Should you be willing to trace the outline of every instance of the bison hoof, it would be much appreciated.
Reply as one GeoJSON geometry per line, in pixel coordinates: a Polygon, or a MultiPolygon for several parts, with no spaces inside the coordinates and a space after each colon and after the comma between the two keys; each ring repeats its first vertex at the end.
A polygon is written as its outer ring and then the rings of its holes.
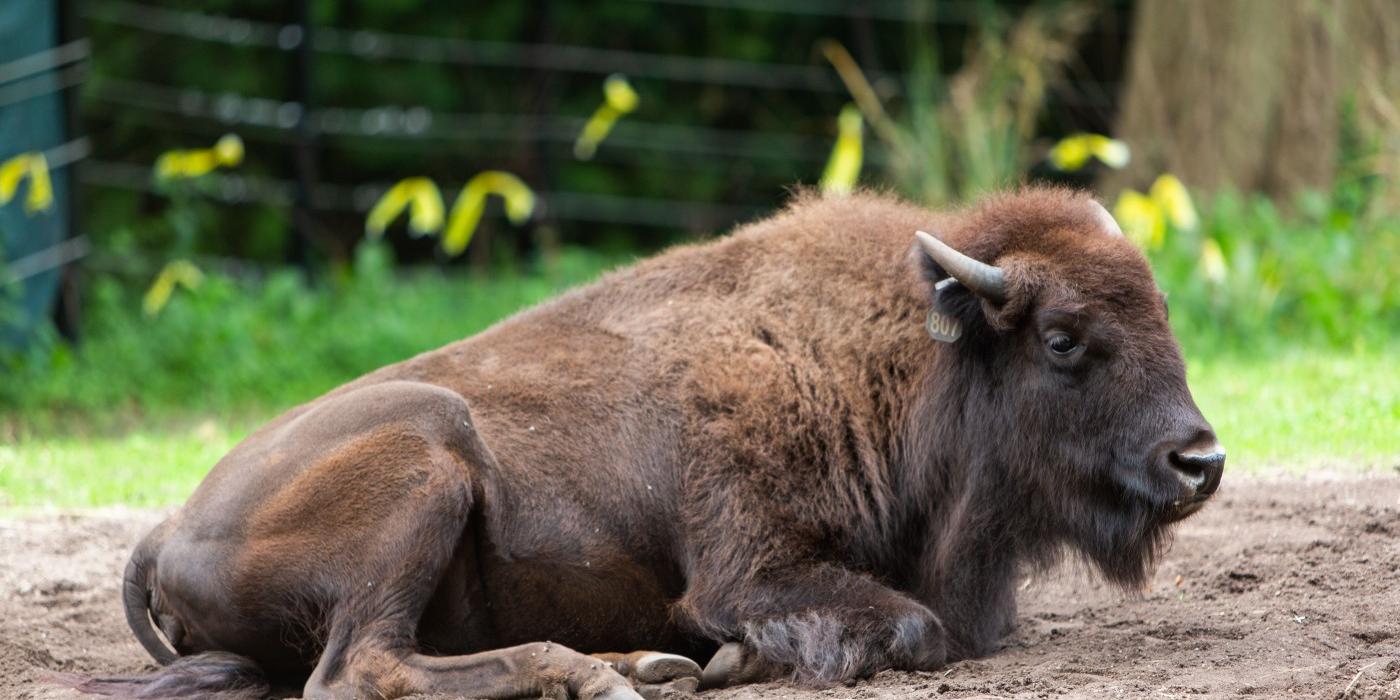
{"type": "Polygon", "coordinates": [[[724,687],[730,683],[730,679],[740,667],[744,658],[743,644],[736,642],[729,642],[722,646],[711,659],[702,672],[701,687],[708,689],[724,687]]]}
{"type": "Polygon", "coordinates": [[[635,684],[661,684],[688,678],[698,680],[701,676],[700,666],[692,660],[680,655],[651,651],[638,651],[624,654],[612,653],[595,654],[595,657],[607,662],[619,673],[628,678],[635,684]]]}
{"type": "Polygon", "coordinates": [[[635,682],[643,684],[658,684],[685,678],[700,679],[702,674],[701,668],[695,661],[680,655],[657,653],[647,653],[637,660],[630,675],[635,682]]]}
{"type": "Polygon", "coordinates": [[[711,659],[702,672],[700,683],[700,689],[713,689],[735,685],[779,679],[786,675],[783,668],[763,659],[739,642],[730,642],[723,645],[711,659]]]}

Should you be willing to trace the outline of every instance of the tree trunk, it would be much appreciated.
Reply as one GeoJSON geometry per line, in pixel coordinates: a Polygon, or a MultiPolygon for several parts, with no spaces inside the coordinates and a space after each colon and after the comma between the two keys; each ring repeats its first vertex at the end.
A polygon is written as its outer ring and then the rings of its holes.
{"type": "Polygon", "coordinates": [[[1301,189],[1330,190],[1337,171],[1344,103],[1357,106],[1358,127],[1383,135],[1385,102],[1394,110],[1400,59],[1400,3],[1393,0],[1138,0],[1128,70],[1115,135],[1133,148],[1133,162],[1123,171],[1108,174],[1101,185],[1110,196],[1127,186],[1143,190],[1159,173],[1172,172],[1193,188],[1261,191],[1284,202],[1301,189]]]}

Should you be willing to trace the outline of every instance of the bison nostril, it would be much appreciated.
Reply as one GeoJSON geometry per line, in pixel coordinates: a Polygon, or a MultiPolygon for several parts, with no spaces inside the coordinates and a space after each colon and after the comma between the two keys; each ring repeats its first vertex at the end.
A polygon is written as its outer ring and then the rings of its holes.
{"type": "Polygon", "coordinates": [[[1225,460],[1225,452],[1216,445],[1206,451],[1173,451],[1170,455],[1170,463],[1183,483],[1197,495],[1208,495],[1214,492],[1218,486],[1225,460]]]}

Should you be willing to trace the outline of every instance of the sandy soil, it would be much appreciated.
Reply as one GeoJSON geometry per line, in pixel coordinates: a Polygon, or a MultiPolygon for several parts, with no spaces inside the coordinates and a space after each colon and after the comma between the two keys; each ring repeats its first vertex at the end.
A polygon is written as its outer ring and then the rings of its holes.
{"type": "MultiPolygon", "coordinates": [[[[1275,482],[1228,479],[1221,499],[1184,525],[1149,589],[1137,598],[1106,588],[1072,565],[1025,585],[1018,629],[998,654],[933,673],[884,673],[860,684],[817,690],[770,683],[704,694],[701,700],[740,700],[777,698],[1074,697],[1227,697],[1400,698],[1400,478],[1374,477],[1275,482]]],[[[122,620],[117,585],[129,548],[160,516],[150,512],[105,511],[0,518],[0,697],[58,699],[76,695],[40,681],[45,670],[113,673],[139,671],[149,663],[122,620]]]]}

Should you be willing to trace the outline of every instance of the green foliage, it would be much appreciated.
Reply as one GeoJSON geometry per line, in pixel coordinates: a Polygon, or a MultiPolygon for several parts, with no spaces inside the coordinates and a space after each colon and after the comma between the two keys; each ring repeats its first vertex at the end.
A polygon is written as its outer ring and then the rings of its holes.
{"type": "Polygon", "coordinates": [[[0,383],[0,432],[70,432],[77,427],[121,427],[193,409],[212,413],[279,408],[310,398],[362,373],[477,332],[506,315],[597,275],[610,261],[574,250],[545,259],[528,271],[505,269],[488,276],[448,276],[435,271],[417,271],[397,278],[391,269],[391,255],[381,243],[361,244],[352,268],[338,271],[321,286],[309,287],[298,273],[282,268],[254,284],[211,272],[196,290],[179,290],[157,317],[142,315],[139,289],[99,276],[90,292],[85,343],[74,348],[53,339],[19,355],[0,356],[6,380],[0,383]]]}
{"type": "Polygon", "coordinates": [[[1263,352],[1300,347],[1378,349],[1400,337],[1400,275],[1394,274],[1400,257],[1400,216],[1360,215],[1347,205],[1353,198],[1306,195],[1299,199],[1296,212],[1286,216],[1267,198],[1222,194],[1202,210],[1201,225],[1194,231],[1171,230],[1161,248],[1149,253],[1160,286],[1169,293],[1172,325],[1187,348],[1196,352],[1263,352]],[[1225,261],[1225,278],[1216,282],[1202,271],[1202,252],[1207,240],[1217,241],[1225,261]]]}
{"type": "Polygon", "coordinates": [[[908,196],[934,206],[958,203],[1018,182],[1032,162],[1031,146],[1049,87],[1057,81],[1067,62],[1075,56],[1074,47],[1096,13],[1091,4],[1081,2],[1040,3],[1024,10],[1014,23],[988,6],[979,33],[971,39],[962,67],[950,76],[939,60],[935,44],[916,35],[911,41],[911,69],[904,85],[905,102],[900,116],[890,120],[870,98],[863,99],[858,85],[852,88],[874,131],[891,149],[888,175],[892,183],[908,196]]]}

